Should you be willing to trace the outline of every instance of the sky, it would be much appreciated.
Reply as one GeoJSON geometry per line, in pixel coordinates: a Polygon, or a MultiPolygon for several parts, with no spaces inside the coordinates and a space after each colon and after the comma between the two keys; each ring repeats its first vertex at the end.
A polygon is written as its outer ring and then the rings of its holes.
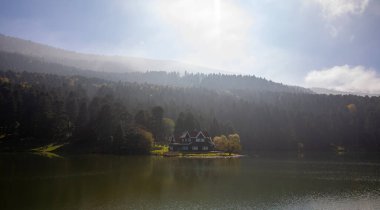
{"type": "Polygon", "coordinates": [[[248,74],[266,78],[277,82],[308,87],[319,87],[345,91],[372,93],[380,93],[380,1],[376,0],[204,0],[30,0],[0,0],[0,33],[74,51],[107,55],[119,55],[179,61],[222,70],[234,74],[248,74]]]}

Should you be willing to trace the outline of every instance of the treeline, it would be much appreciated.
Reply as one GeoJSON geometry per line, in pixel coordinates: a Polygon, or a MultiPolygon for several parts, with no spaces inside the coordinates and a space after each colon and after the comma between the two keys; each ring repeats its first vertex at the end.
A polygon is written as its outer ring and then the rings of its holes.
{"type": "Polygon", "coordinates": [[[180,133],[184,130],[205,129],[213,136],[234,133],[240,134],[242,146],[246,152],[252,150],[269,150],[273,151],[286,150],[298,150],[297,145],[302,144],[305,150],[314,150],[323,151],[330,150],[332,146],[341,146],[349,150],[380,150],[380,97],[374,97],[319,95],[303,93],[293,93],[234,89],[219,91],[200,86],[190,87],[180,87],[153,85],[147,83],[111,82],[106,80],[76,76],[59,76],[47,74],[6,71],[0,71],[0,146],[7,149],[26,147],[61,141],[70,143],[68,149],[92,152],[146,153],[153,141],[165,142],[168,135],[180,133]]]}
{"type": "Polygon", "coordinates": [[[180,113],[177,121],[178,127],[172,119],[164,117],[164,109],[160,106],[151,106],[144,102],[138,102],[133,92],[154,87],[134,84],[111,83],[104,80],[94,78],[90,79],[76,76],[65,77],[48,74],[27,73],[27,72],[18,73],[10,71],[4,72],[0,70],[0,139],[0,150],[11,151],[26,150],[51,143],[71,143],[64,147],[67,151],[81,152],[112,153],[133,153],[140,154],[149,152],[153,143],[166,144],[168,137],[174,133],[178,134],[188,129],[201,129],[200,125],[191,112],[180,113]],[[138,103],[127,103],[126,98],[134,97],[133,101],[138,103]],[[132,91],[126,95],[120,96],[126,90],[132,91]],[[128,110],[128,106],[132,104],[133,108],[128,110]]]}
{"type": "MultiPolygon", "coordinates": [[[[9,71],[0,73],[0,122],[1,150],[10,151],[24,150],[52,143],[71,143],[65,148],[70,151],[108,153],[148,153],[154,140],[153,134],[148,130],[156,127],[139,124],[138,115],[135,123],[133,118],[121,101],[101,87],[107,85],[104,81],[97,79],[90,79],[75,77],[67,78],[51,75],[24,73],[16,73],[9,71]]],[[[155,121],[149,117],[148,122],[155,121]]]]}
{"type": "Polygon", "coordinates": [[[0,69],[4,69],[21,70],[30,72],[55,74],[65,76],[70,76],[79,75],[87,77],[94,77],[112,81],[145,83],[159,85],[181,87],[194,87],[205,88],[217,91],[244,90],[253,91],[278,92],[299,93],[312,93],[312,91],[301,87],[285,85],[250,75],[238,75],[216,74],[192,73],[187,73],[181,74],[177,72],[154,71],[142,72],[137,72],[115,73],[94,71],[87,69],[82,69],[70,66],[70,64],[65,65],[44,61],[43,59],[14,53],[2,52],[0,50],[0,69]]]}

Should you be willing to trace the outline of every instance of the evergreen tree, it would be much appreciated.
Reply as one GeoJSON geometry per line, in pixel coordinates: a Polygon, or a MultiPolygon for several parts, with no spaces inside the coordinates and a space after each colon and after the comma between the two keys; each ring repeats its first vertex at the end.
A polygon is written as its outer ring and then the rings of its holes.
{"type": "Polygon", "coordinates": [[[156,106],[152,108],[151,113],[151,127],[150,127],[154,138],[156,142],[163,142],[164,140],[164,134],[163,119],[163,115],[164,111],[162,107],[158,106],[156,106]]]}

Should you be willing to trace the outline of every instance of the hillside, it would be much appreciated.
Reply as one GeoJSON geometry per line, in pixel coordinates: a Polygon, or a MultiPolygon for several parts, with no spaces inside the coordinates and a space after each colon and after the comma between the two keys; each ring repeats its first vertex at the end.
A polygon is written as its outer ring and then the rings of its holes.
{"type": "Polygon", "coordinates": [[[116,72],[120,73],[136,71],[138,72],[155,71],[172,71],[183,72],[191,70],[194,72],[212,72],[213,70],[207,68],[186,64],[180,62],[159,60],[121,56],[111,56],[88,54],[65,50],[34,42],[0,34],[0,51],[19,54],[32,57],[34,59],[38,59],[45,62],[51,63],[55,63],[86,70],[86,69],[95,71],[108,72],[116,72]]]}
{"type": "Polygon", "coordinates": [[[43,73],[50,73],[60,75],[79,75],[89,77],[95,77],[112,81],[122,81],[174,86],[179,87],[203,87],[215,90],[229,91],[234,90],[263,91],[301,93],[312,93],[312,91],[301,87],[285,85],[250,75],[239,75],[207,73],[208,72],[216,72],[217,70],[208,69],[172,61],[162,61],[139,58],[121,57],[117,57],[94,55],[73,52],[52,47],[16,38],[0,35],[0,69],[5,70],[25,71],[43,73]]]}
{"type": "Polygon", "coordinates": [[[242,145],[244,150],[296,151],[299,143],[303,144],[305,150],[316,151],[329,151],[336,145],[353,151],[376,150],[380,148],[380,97],[341,96],[276,92],[260,92],[236,90],[232,91],[217,91],[199,87],[189,87],[185,88],[123,82],[112,82],[105,80],[75,76],[59,76],[48,74],[7,71],[0,71],[0,130],[2,138],[0,149],[36,146],[57,142],[69,142],[76,149],[89,152],[102,152],[115,142],[124,142],[142,133],[134,128],[141,128],[154,134],[156,141],[166,142],[164,136],[170,135],[170,131],[165,134],[158,134],[165,129],[158,127],[153,108],[158,107],[162,112],[158,115],[175,122],[172,126],[182,125],[185,129],[207,129],[212,136],[237,132],[240,136],[242,145]]]}
{"type": "Polygon", "coordinates": [[[308,88],[312,91],[317,94],[325,94],[330,95],[328,94],[337,95],[350,95],[367,96],[379,96],[380,94],[372,94],[361,92],[347,92],[330,89],[322,88],[312,87],[314,88],[308,88]]]}

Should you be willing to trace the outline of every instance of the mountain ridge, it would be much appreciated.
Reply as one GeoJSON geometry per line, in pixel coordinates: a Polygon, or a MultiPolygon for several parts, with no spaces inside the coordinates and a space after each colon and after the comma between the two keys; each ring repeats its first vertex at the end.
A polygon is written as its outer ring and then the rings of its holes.
{"type": "Polygon", "coordinates": [[[215,71],[217,69],[208,68],[172,60],[162,60],[128,56],[110,55],[102,55],[89,53],[85,53],[68,50],[32,41],[6,35],[0,34],[0,51],[12,53],[16,53],[24,55],[31,56],[48,61],[65,65],[69,63],[74,67],[81,69],[90,69],[95,71],[114,72],[121,73],[135,71],[139,71],[143,72],[148,71],[154,71],[167,70],[172,71],[176,69],[184,69],[183,73],[188,69],[198,69],[198,71],[207,72],[215,71]]]}
{"type": "Polygon", "coordinates": [[[123,81],[143,83],[148,83],[158,85],[169,85],[183,87],[203,87],[216,90],[227,91],[235,90],[264,91],[306,93],[314,93],[304,87],[285,85],[251,75],[244,75],[213,73],[206,73],[213,70],[206,68],[183,64],[176,61],[167,61],[153,60],[141,58],[131,58],[116,56],[105,56],[79,53],[65,50],[34,42],[8,36],[0,35],[0,68],[7,70],[27,71],[43,73],[51,73],[61,75],[79,75],[89,77],[96,77],[113,81],[123,81]],[[202,73],[187,73],[189,72],[204,72],[202,73]]]}
{"type": "Polygon", "coordinates": [[[367,96],[379,96],[380,94],[371,94],[363,92],[352,92],[340,91],[332,89],[316,87],[311,87],[310,90],[317,94],[336,95],[350,95],[367,96]]]}

